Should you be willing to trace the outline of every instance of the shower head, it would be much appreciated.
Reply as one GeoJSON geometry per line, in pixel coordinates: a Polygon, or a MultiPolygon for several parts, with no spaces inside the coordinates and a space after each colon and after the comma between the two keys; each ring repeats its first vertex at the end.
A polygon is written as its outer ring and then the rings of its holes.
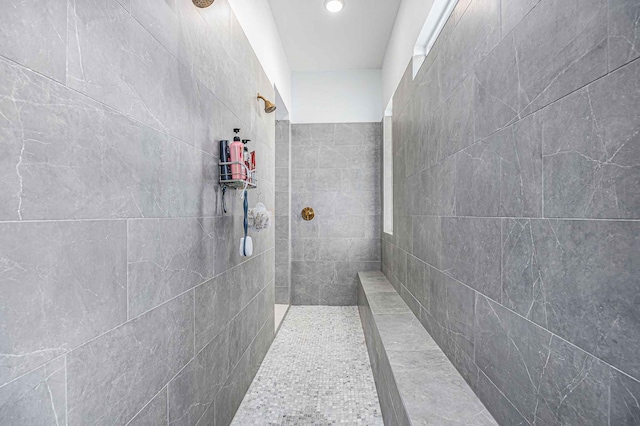
{"type": "Polygon", "coordinates": [[[210,6],[214,1],[215,0],[193,0],[194,5],[200,8],[205,8],[210,6]]]}
{"type": "Polygon", "coordinates": [[[257,97],[258,99],[262,99],[265,103],[265,109],[264,109],[266,113],[271,113],[275,111],[276,109],[276,105],[262,96],[258,93],[257,97]]]}

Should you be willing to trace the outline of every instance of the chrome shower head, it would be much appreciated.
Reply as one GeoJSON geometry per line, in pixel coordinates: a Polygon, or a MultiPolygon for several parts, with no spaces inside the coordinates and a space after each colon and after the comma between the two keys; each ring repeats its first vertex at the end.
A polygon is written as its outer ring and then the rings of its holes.
{"type": "Polygon", "coordinates": [[[200,8],[205,8],[210,6],[214,1],[215,0],[193,0],[194,5],[200,8]]]}
{"type": "Polygon", "coordinates": [[[265,103],[265,107],[264,111],[267,113],[271,113],[275,111],[276,109],[276,105],[262,96],[258,93],[257,97],[258,99],[262,99],[265,103]]]}

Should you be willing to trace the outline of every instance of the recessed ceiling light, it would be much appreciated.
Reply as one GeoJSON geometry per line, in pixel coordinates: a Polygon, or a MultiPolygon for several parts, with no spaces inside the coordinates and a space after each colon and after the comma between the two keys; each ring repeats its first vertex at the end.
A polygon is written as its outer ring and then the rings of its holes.
{"type": "Polygon", "coordinates": [[[338,12],[342,10],[344,6],[344,1],[342,0],[325,0],[324,5],[327,10],[334,13],[338,12]]]}

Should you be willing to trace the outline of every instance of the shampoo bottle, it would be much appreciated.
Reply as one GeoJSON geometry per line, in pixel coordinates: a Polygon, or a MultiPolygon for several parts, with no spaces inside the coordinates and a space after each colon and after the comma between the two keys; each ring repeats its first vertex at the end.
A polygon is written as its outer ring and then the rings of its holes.
{"type": "MultiPolygon", "coordinates": [[[[229,144],[228,140],[220,140],[220,162],[225,163],[230,161],[230,151],[229,144]]],[[[231,177],[231,170],[230,166],[226,165],[220,165],[220,180],[229,180],[231,177]]]]}
{"type": "Polygon", "coordinates": [[[230,145],[230,161],[238,164],[232,164],[231,166],[232,180],[242,180],[246,179],[246,174],[242,165],[244,162],[243,150],[244,146],[238,135],[240,129],[235,128],[234,131],[236,134],[233,141],[230,145]]]}

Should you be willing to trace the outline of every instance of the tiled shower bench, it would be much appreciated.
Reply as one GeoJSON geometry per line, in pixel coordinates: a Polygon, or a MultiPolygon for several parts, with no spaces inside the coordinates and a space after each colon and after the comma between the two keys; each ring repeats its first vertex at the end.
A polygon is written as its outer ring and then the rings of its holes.
{"type": "Polygon", "coordinates": [[[385,425],[496,425],[496,422],[460,374],[424,328],[384,275],[380,272],[360,272],[357,296],[359,310],[385,425]]]}

